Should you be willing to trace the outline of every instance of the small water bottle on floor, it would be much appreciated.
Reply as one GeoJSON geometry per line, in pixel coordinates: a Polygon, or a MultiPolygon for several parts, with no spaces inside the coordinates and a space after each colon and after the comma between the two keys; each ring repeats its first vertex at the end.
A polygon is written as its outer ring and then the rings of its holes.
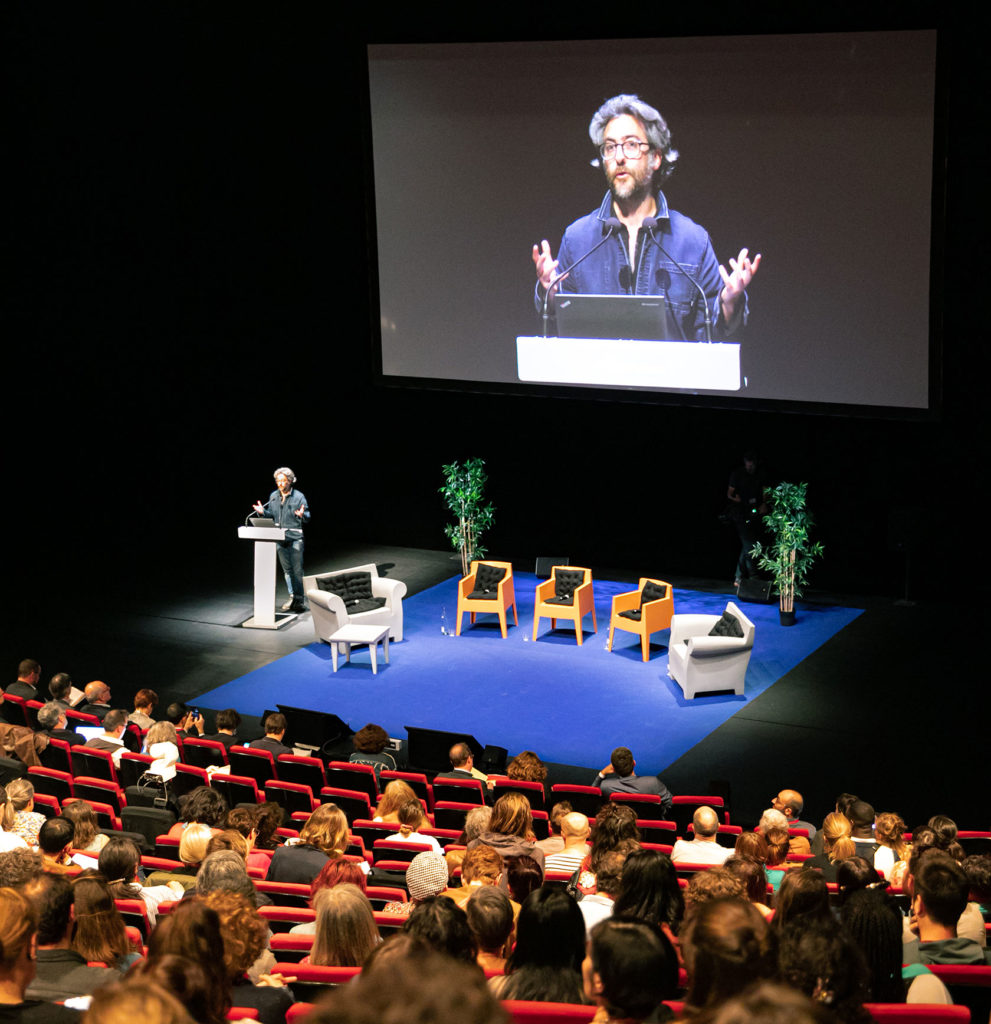
{"type": "Polygon", "coordinates": [[[446,613],[446,606],[442,606],[441,623],[441,627],[440,627],[442,635],[448,636],[451,635],[448,628],[446,613]]]}

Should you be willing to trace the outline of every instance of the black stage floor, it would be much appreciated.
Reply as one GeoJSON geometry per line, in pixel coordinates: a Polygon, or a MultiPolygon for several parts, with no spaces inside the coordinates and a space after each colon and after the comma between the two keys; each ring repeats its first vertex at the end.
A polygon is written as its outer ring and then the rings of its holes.
{"type": "MultiPolygon", "coordinates": [[[[729,785],[736,819],[745,822],[762,810],[781,787],[802,790],[812,820],[821,820],[839,792],[856,792],[880,810],[898,810],[911,826],[937,812],[951,814],[963,827],[991,827],[985,784],[987,757],[983,731],[988,718],[987,672],[971,669],[979,640],[981,611],[811,593],[810,600],[865,608],[863,615],[661,773],[674,793],[707,791],[712,784],[729,785]]],[[[8,672],[25,656],[42,662],[45,681],[56,671],[69,671],[77,685],[99,677],[112,685],[114,704],[128,705],[139,687],[155,688],[164,703],[179,699],[192,702],[203,693],[312,642],[314,632],[308,614],[278,631],[240,629],[238,624],[251,614],[251,565],[241,549],[235,561],[212,566],[196,581],[185,564],[173,575],[158,568],[154,577],[135,567],[110,580],[95,571],[70,573],[50,580],[42,598],[12,608],[4,646],[8,672]]],[[[355,543],[326,553],[307,551],[307,572],[372,562],[416,593],[457,573],[460,562],[448,552],[355,543]]],[[[675,586],[732,594],[727,584],[688,578],[672,580],[675,586]]],[[[554,765],[551,781],[587,781],[587,770],[554,765]]],[[[592,567],[597,577],[636,581],[636,574],[616,568],[592,567]]],[[[532,746],[540,753],[540,736],[534,736],[532,746]]]]}

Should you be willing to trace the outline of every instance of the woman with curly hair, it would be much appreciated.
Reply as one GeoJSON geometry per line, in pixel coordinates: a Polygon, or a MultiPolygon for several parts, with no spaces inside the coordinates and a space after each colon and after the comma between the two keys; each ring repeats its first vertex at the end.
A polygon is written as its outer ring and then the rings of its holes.
{"type": "Polygon", "coordinates": [[[284,1024],[286,1011],[295,1000],[282,975],[261,975],[258,984],[252,984],[246,973],[267,948],[269,932],[268,925],[246,897],[229,891],[215,890],[202,897],[207,907],[215,911],[219,920],[223,949],[222,961],[232,1005],[256,1008],[263,1024],[284,1024]]]}
{"type": "Polygon", "coordinates": [[[418,799],[414,790],[404,781],[400,779],[390,781],[386,786],[374,812],[373,820],[377,822],[394,823],[399,824],[398,814],[399,808],[410,801],[418,799]]]}
{"type": "Polygon", "coordinates": [[[312,813],[302,828],[297,842],[286,844],[276,850],[272,857],[266,877],[267,881],[294,882],[310,885],[329,859],[343,858],[349,839],[348,823],[345,814],[332,802],[320,806],[312,813]]]}
{"type": "Polygon", "coordinates": [[[98,872],[88,870],[73,878],[73,928],[70,947],[87,961],[104,963],[125,973],[132,964],[141,958],[140,948],[135,948],[128,939],[124,920],[116,906],[105,877],[98,872]]]}
{"type": "Polygon", "coordinates": [[[194,823],[206,824],[218,832],[223,826],[229,809],[226,800],[220,793],[208,786],[198,786],[179,801],[179,820],[168,832],[169,837],[180,838],[187,827],[194,823]]]}
{"type": "Polygon", "coordinates": [[[641,837],[637,826],[635,813],[631,807],[620,803],[606,802],[599,810],[596,816],[590,852],[583,861],[578,873],[577,890],[585,896],[596,892],[596,875],[601,858],[613,851],[631,853],[640,846],[641,837]]]}
{"type": "Polygon", "coordinates": [[[373,769],[378,783],[382,769],[394,771],[397,766],[393,755],[385,749],[389,743],[389,736],[385,729],[373,723],[369,723],[353,735],[354,752],[348,760],[352,763],[370,765],[373,769]]]}
{"type": "Polygon", "coordinates": [[[876,816],[874,833],[878,846],[873,859],[874,867],[883,878],[891,880],[892,871],[896,863],[903,861],[907,863],[911,850],[910,844],[903,839],[906,827],[904,820],[896,813],[882,812],[876,816]]]}
{"type": "Polygon", "coordinates": [[[523,750],[508,763],[506,770],[507,777],[513,780],[546,783],[548,771],[546,767],[535,752],[530,750],[523,750]]]}

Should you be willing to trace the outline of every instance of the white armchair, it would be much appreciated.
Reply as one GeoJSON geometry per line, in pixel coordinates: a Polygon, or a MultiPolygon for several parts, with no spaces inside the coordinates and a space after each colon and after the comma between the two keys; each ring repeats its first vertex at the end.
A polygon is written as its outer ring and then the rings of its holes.
{"type": "Polygon", "coordinates": [[[402,599],[408,591],[405,582],[379,577],[375,564],[367,564],[316,575],[304,576],[304,592],[309,603],[317,639],[325,640],[337,630],[350,623],[361,625],[389,625],[391,641],[403,641],[403,614],[402,599]]]}
{"type": "Polygon", "coordinates": [[[668,660],[668,674],[682,689],[686,698],[693,698],[700,693],[730,690],[739,695],[743,695],[746,672],[753,649],[755,629],[754,625],[733,602],[729,602],[723,615],[675,614],[671,621],[668,660]],[[743,636],[725,635],[709,635],[712,629],[727,616],[732,617],[743,636]]]}

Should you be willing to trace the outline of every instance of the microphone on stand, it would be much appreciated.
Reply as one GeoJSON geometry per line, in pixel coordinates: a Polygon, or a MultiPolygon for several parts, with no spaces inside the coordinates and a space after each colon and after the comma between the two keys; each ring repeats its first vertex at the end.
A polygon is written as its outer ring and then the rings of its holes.
{"type": "Polygon", "coordinates": [[[702,299],[704,311],[704,323],[707,342],[712,344],[711,316],[705,292],[693,276],[686,271],[678,262],[673,259],[655,235],[655,230],[657,226],[657,217],[650,216],[643,219],[641,226],[649,232],[651,238],[661,251],[676,268],[688,279],[698,292],[702,299]]]}
{"type": "Polygon", "coordinates": [[[543,337],[548,337],[549,303],[551,291],[556,284],[562,280],[610,239],[622,226],[616,217],[608,217],[601,223],[609,229],[596,244],[554,279],[550,288],[545,291],[542,310],[543,337]]]}

